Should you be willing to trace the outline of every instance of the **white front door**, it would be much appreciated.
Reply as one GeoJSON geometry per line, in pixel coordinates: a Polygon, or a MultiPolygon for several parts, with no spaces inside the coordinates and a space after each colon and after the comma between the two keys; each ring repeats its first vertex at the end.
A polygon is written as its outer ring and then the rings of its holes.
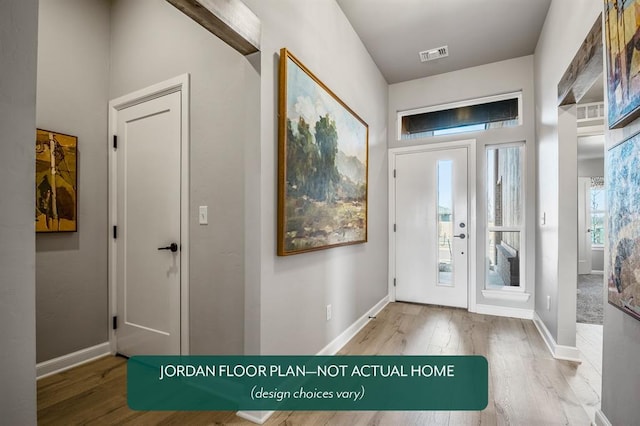
{"type": "Polygon", "coordinates": [[[590,274],[592,269],[592,259],[591,255],[592,251],[591,236],[591,195],[590,191],[591,187],[591,179],[588,177],[579,177],[578,180],[578,274],[590,274]]]}
{"type": "Polygon", "coordinates": [[[180,354],[181,236],[181,93],[173,92],[117,111],[117,149],[116,196],[117,212],[115,221],[117,225],[116,252],[116,296],[118,325],[115,333],[117,352],[127,356],[143,354],[180,354]]]}
{"type": "Polygon", "coordinates": [[[468,249],[469,233],[467,191],[467,147],[449,149],[402,153],[395,156],[395,266],[396,300],[468,308],[468,249]]]}

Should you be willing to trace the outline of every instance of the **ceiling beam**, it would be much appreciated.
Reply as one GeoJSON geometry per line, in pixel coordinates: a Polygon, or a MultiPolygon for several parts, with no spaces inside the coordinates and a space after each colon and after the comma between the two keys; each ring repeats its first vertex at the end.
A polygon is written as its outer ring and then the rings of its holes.
{"type": "Polygon", "coordinates": [[[603,54],[602,31],[601,15],[599,15],[596,21],[558,84],[558,102],[559,106],[567,105],[578,103],[591,87],[597,78],[600,78],[603,71],[603,54]]]}
{"type": "Polygon", "coordinates": [[[171,4],[245,56],[260,51],[260,44],[261,24],[259,18],[240,0],[166,0],[171,4]]]}

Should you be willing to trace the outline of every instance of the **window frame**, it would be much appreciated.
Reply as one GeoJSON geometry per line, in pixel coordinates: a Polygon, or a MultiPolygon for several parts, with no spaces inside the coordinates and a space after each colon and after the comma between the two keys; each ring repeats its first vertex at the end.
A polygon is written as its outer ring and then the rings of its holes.
{"type": "MultiPolygon", "coordinates": [[[[489,144],[485,145],[483,159],[484,170],[483,181],[485,186],[484,190],[483,213],[484,228],[483,245],[484,259],[488,259],[490,232],[518,232],[520,244],[519,255],[519,286],[489,286],[487,265],[483,266],[483,294],[488,298],[501,298],[495,293],[511,292],[509,293],[525,294],[527,286],[526,277],[526,259],[527,235],[526,231],[527,225],[527,200],[526,196],[527,170],[526,164],[527,156],[527,146],[526,141],[524,141],[489,144]],[[521,154],[520,163],[521,171],[520,187],[521,201],[521,220],[519,226],[489,226],[488,205],[489,188],[487,184],[488,178],[488,166],[487,155],[489,150],[510,148],[519,146],[521,154]]],[[[524,296],[522,301],[528,300],[528,294],[525,300],[524,296]]]]}
{"type": "MultiPolygon", "coordinates": [[[[595,188],[591,187],[589,188],[590,204],[590,228],[592,233],[594,232],[593,219],[594,215],[599,214],[603,217],[606,222],[606,199],[605,201],[605,205],[602,210],[596,210],[592,209],[593,203],[593,198],[592,193],[595,188]]],[[[594,237],[590,236],[591,242],[591,247],[594,249],[604,249],[604,243],[599,244],[593,243],[593,238],[594,237]]],[[[597,189],[603,192],[606,198],[605,188],[604,187],[597,189]]],[[[603,223],[603,239],[604,237],[604,221],[603,223]]]]}
{"type": "MultiPolygon", "coordinates": [[[[518,99],[518,113],[517,126],[523,125],[523,97],[522,90],[518,91],[477,98],[442,104],[400,111],[397,112],[396,127],[396,137],[399,142],[410,140],[410,141],[434,137],[438,137],[438,135],[425,136],[425,138],[407,139],[402,139],[402,119],[407,116],[452,109],[466,107],[505,100],[514,99],[518,99]]],[[[440,137],[454,135],[460,135],[460,133],[451,133],[453,134],[440,135],[440,137]]],[[[474,130],[468,132],[482,132],[490,129],[474,130]]]]}

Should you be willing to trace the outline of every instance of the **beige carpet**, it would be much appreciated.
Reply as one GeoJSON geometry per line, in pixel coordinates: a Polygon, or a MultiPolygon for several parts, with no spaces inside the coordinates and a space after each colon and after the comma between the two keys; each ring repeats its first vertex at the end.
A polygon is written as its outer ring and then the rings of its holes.
{"type": "Polygon", "coordinates": [[[588,274],[584,275],[578,275],[577,302],[577,322],[589,324],[603,324],[604,288],[603,274],[588,274]]]}

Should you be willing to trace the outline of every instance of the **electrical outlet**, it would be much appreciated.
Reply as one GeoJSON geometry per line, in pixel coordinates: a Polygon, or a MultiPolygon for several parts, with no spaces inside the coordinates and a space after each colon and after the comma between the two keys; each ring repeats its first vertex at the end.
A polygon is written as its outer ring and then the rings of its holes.
{"type": "Polygon", "coordinates": [[[547,310],[550,311],[551,297],[549,294],[547,297],[547,310]]]}
{"type": "Polygon", "coordinates": [[[333,305],[329,304],[327,305],[326,306],[326,320],[328,321],[332,319],[332,306],[333,305]]]}

